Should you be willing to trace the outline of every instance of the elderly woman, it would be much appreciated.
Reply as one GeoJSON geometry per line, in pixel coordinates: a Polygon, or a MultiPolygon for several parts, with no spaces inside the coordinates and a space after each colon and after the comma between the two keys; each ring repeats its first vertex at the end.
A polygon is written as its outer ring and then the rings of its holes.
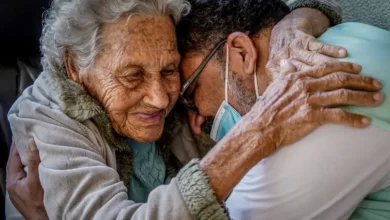
{"type": "MultiPolygon", "coordinates": [[[[44,205],[49,219],[225,219],[230,218],[223,205],[224,200],[233,188],[253,165],[276,150],[280,146],[271,139],[280,132],[257,121],[238,123],[242,131],[223,138],[203,160],[192,160],[176,175],[182,165],[176,157],[183,158],[186,149],[194,148],[193,143],[187,142],[186,135],[190,135],[187,124],[183,126],[181,118],[169,113],[179,98],[180,86],[180,76],[178,72],[180,57],[176,47],[175,24],[189,9],[188,3],[182,0],[157,0],[139,1],[110,0],[106,1],[84,0],[61,1],[54,0],[43,31],[42,46],[44,71],[32,87],[28,88],[16,102],[9,113],[14,139],[24,165],[28,164],[27,154],[39,149],[40,155],[39,176],[44,192],[44,205]],[[34,138],[36,145],[29,143],[29,151],[25,147],[29,138],[34,138]]],[[[289,143],[305,135],[321,122],[343,122],[339,114],[329,118],[294,115],[296,104],[274,109],[271,99],[264,109],[253,108],[253,113],[261,116],[263,122],[271,119],[276,124],[297,117],[305,118],[305,123],[284,128],[292,132],[282,132],[286,136],[280,137],[289,143]]],[[[300,97],[290,97],[288,91],[281,91],[278,84],[269,88],[270,93],[275,92],[282,101],[293,102],[300,97]]],[[[351,125],[362,124],[362,117],[349,115],[353,120],[348,121],[351,125]]],[[[8,219],[17,218],[15,212],[9,206],[8,219]]],[[[309,92],[304,87],[290,87],[305,93],[309,92]]],[[[38,218],[43,216],[24,215],[28,218],[38,218]]],[[[15,196],[10,196],[15,204],[19,202],[15,196]]],[[[281,70],[287,74],[291,72],[281,70]]]]}

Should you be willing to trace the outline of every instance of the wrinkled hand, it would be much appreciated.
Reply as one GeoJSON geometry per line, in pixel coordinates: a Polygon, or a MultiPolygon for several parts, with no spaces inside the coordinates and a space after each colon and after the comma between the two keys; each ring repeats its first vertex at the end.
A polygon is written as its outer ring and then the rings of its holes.
{"type": "Polygon", "coordinates": [[[215,145],[207,155],[200,161],[200,167],[209,178],[209,183],[214,191],[218,201],[223,201],[244,176],[254,165],[274,152],[281,147],[295,142],[322,124],[331,123],[348,125],[354,127],[364,127],[370,124],[370,120],[366,117],[349,113],[340,108],[333,108],[342,105],[352,105],[375,106],[380,104],[383,100],[383,96],[376,92],[381,89],[381,84],[372,78],[358,75],[361,70],[361,66],[350,63],[343,63],[323,64],[319,66],[311,67],[304,71],[296,71],[296,67],[290,61],[286,61],[282,64],[281,73],[277,79],[268,86],[262,97],[242,119],[238,121],[225,137],[215,145]]]}
{"type": "MultiPolygon", "coordinates": [[[[286,59],[293,59],[310,66],[318,65],[324,63],[340,62],[335,58],[343,58],[347,56],[347,50],[338,46],[328,45],[318,41],[315,37],[311,35],[310,31],[306,30],[306,24],[292,24],[290,20],[287,19],[278,23],[272,30],[270,45],[271,45],[269,59],[268,63],[266,65],[268,76],[272,79],[279,75],[280,69],[280,61],[286,59]]],[[[300,64],[293,63],[295,64],[299,70],[300,68],[300,64]]],[[[301,20],[300,20],[294,22],[306,22],[301,20]]]]}
{"type": "Polygon", "coordinates": [[[376,92],[381,89],[381,83],[370,77],[358,75],[362,67],[355,64],[343,62],[317,66],[309,68],[308,70],[297,72],[295,66],[289,61],[285,61],[279,78],[267,88],[260,102],[256,103],[249,113],[239,122],[240,126],[236,129],[243,134],[245,130],[254,131],[247,135],[253,135],[257,132],[262,135],[259,141],[261,152],[260,152],[262,159],[272,153],[281,146],[290,144],[298,140],[306,135],[314,129],[322,124],[332,123],[333,124],[342,124],[354,127],[364,127],[370,124],[370,120],[363,116],[349,113],[342,109],[333,107],[348,105],[376,106],[382,103],[384,96],[376,92]]]}
{"type": "Polygon", "coordinates": [[[41,184],[40,184],[38,168],[40,162],[39,153],[33,138],[28,141],[28,165],[27,163],[28,170],[27,174],[24,172],[22,163],[18,152],[14,142],[12,144],[9,160],[7,166],[7,189],[10,199],[15,207],[23,216],[26,220],[44,220],[49,219],[46,213],[43,202],[43,197],[44,193],[41,184]]]}

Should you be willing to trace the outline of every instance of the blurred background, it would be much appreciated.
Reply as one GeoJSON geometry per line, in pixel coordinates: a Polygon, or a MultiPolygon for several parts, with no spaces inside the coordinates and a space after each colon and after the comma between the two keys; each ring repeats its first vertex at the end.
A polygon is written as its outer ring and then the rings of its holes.
{"type": "MultiPolygon", "coordinates": [[[[0,3],[0,89],[0,120],[0,136],[0,147],[10,145],[10,139],[8,127],[6,123],[5,116],[11,105],[20,92],[28,85],[32,83],[32,81],[40,71],[39,60],[40,55],[39,50],[39,39],[41,31],[42,18],[44,10],[49,7],[49,0],[2,0],[0,3]]],[[[8,155],[2,152],[0,162],[4,163],[5,159],[8,155]]]]}
{"type": "Polygon", "coordinates": [[[9,148],[11,144],[11,135],[6,115],[10,107],[18,96],[27,86],[31,85],[41,70],[39,60],[40,55],[39,50],[39,39],[41,31],[42,18],[44,10],[49,7],[49,0],[1,0],[0,3],[0,184],[1,188],[0,193],[0,219],[5,219],[4,214],[5,173],[6,161],[7,161],[9,148]]]}

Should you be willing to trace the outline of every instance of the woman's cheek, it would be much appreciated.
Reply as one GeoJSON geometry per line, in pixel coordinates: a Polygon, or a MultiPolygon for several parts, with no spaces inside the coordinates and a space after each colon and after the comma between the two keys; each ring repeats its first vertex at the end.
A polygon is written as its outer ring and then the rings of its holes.
{"type": "Polygon", "coordinates": [[[181,87],[181,83],[180,76],[179,74],[175,74],[171,79],[167,80],[167,89],[170,95],[171,94],[173,95],[171,96],[178,97],[174,99],[176,100],[179,96],[181,87]]]}

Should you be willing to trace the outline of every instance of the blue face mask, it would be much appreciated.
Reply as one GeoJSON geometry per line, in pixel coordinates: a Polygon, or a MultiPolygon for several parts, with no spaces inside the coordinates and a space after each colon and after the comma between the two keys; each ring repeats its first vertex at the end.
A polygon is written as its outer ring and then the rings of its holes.
{"type": "MultiPolygon", "coordinates": [[[[229,131],[242,117],[228,102],[228,77],[229,69],[228,71],[229,53],[229,47],[227,46],[226,58],[225,79],[225,99],[221,105],[213,122],[210,135],[211,139],[217,142],[221,140],[229,131]]],[[[261,99],[258,92],[257,78],[256,75],[256,69],[255,67],[254,75],[254,79],[257,102],[261,99]]]]}

